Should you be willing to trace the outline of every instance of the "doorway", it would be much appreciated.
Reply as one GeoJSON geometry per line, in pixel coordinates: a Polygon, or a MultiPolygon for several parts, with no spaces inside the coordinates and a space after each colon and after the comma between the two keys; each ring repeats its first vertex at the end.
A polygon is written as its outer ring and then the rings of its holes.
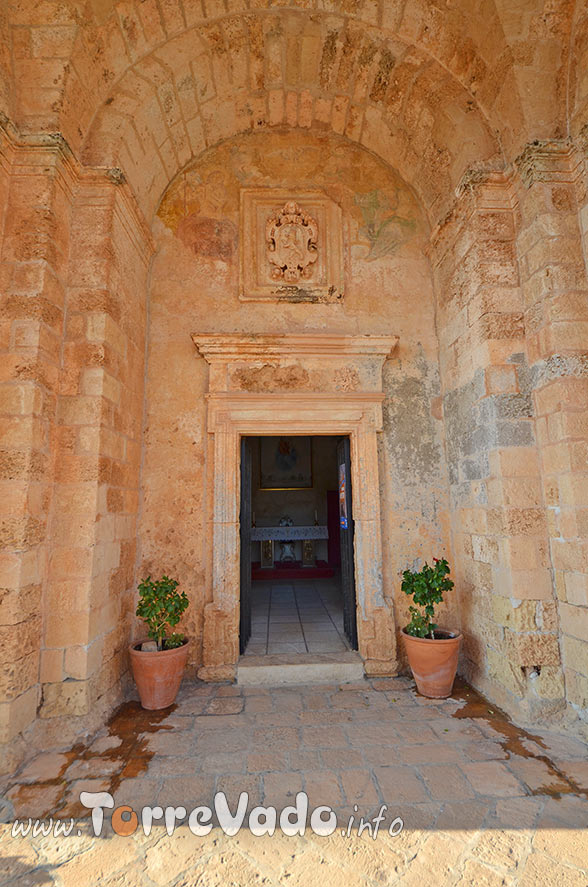
{"type": "Polygon", "coordinates": [[[203,611],[202,662],[197,675],[204,681],[234,680],[239,670],[240,624],[240,573],[244,566],[241,558],[240,527],[251,527],[251,520],[240,520],[242,437],[280,435],[287,429],[294,435],[348,436],[351,454],[353,555],[357,601],[356,618],[359,655],[366,675],[388,675],[397,673],[396,632],[391,590],[385,586],[382,558],[382,535],[378,451],[378,436],[383,427],[382,404],[385,397],[382,387],[382,365],[398,345],[398,337],[389,336],[312,333],[283,335],[209,333],[192,335],[198,352],[209,364],[207,407],[208,458],[207,479],[208,498],[205,517],[209,531],[206,537],[208,562],[206,582],[208,599],[203,611]],[[308,387],[291,389],[283,380],[283,367],[300,366],[308,376],[308,387]],[[261,365],[269,367],[270,380],[261,392],[254,383],[261,365]],[[248,390],[247,378],[255,390],[248,390]]]}
{"type": "Polygon", "coordinates": [[[289,436],[245,436],[241,438],[240,579],[240,619],[239,646],[241,655],[266,655],[336,653],[358,649],[353,543],[354,531],[351,482],[350,441],[348,436],[289,436]]]}

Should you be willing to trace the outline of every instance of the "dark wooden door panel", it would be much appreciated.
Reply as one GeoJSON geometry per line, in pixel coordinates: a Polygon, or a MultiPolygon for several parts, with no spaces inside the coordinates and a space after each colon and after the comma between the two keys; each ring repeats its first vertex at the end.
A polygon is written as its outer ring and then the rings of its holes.
{"type": "Polygon", "coordinates": [[[251,635],[251,476],[252,472],[251,441],[248,437],[241,437],[241,480],[240,503],[240,640],[240,654],[244,652],[251,635]]]}
{"type": "Polygon", "coordinates": [[[339,485],[339,524],[341,559],[341,575],[343,598],[344,620],[344,630],[353,650],[358,648],[357,636],[356,597],[354,571],[352,501],[350,459],[350,442],[347,436],[338,441],[337,454],[339,485]]]}

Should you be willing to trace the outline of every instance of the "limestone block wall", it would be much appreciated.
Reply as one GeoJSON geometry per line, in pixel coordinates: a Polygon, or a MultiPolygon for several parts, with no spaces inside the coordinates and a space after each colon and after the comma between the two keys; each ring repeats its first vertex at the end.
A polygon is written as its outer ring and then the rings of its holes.
{"type": "MultiPolygon", "coordinates": [[[[518,192],[521,215],[518,244],[525,311],[525,320],[542,481],[554,589],[558,603],[559,651],[554,644],[552,655],[561,654],[566,697],[574,710],[585,716],[588,700],[588,279],[582,241],[584,214],[580,204],[585,197],[582,156],[569,142],[550,142],[531,145],[518,161],[522,180],[518,192]]],[[[551,668],[550,678],[556,680],[556,673],[551,668]]],[[[553,683],[551,693],[559,692],[553,683]]]]}
{"type": "Polygon", "coordinates": [[[11,40],[11,35],[9,11],[6,7],[0,8],[0,112],[10,118],[12,114],[12,108],[14,100],[14,92],[12,88],[11,40]]]}
{"type": "Polygon", "coordinates": [[[39,661],[43,630],[43,596],[47,581],[49,558],[49,522],[56,443],[55,427],[65,307],[70,227],[69,206],[75,175],[70,156],[58,139],[45,136],[19,142],[15,130],[2,131],[3,240],[1,249],[0,324],[1,332],[0,408],[1,416],[0,453],[2,576],[0,596],[0,746],[4,750],[0,770],[10,770],[25,751],[21,733],[35,720],[40,702],[39,661]]]}
{"type": "Polygon", "coordinates": [[[577,146],[565,140],[533,143],[520,155],[512,172],[465,179],[455,208],[433,234],[433,258],[436,276],[445,426],[455,549],[461,577],[461,616],[466,638],[463,666],[468,676],[510,710],[534,719],[563,715],[586,722],[586,575],[587,569],[585,480],[587,468],[587,380],[588,302],[585,243],[585,161],[577,146]]]}
{"type": "Polygon", "coordinates": [[[578,152],[584,158],[578,179],[576,188],[580,230],[582,241],[585,266],[588,274],[588,123],[581,135],[577,140],[578,152]]]}
{"type": "Polygon", "coordinates": [[[516,247],[518,213],[508,180],[498,174],[464,187],[453,214],[434,232],[433,241],[437,291],[446,443],[462,626],[464,632],[463,669],[466,675],[508,709],[533,718],[563,704],[564,691],[559,664],[556,605],[554,600],[532,394],[532,379],[526,346],[524,306],[516,247]]]}
{"type": "Polygon", "coordinates": [[[63,141],[51,136],[22,137],[15,131],[4,131],[0,186],[4,194],[1,286],[2,373],[0,394],[2,467],[2,580],[0,598],[1,664],[0,741],[3,771],[12,770],[29,743],[43,744],[77,734],[82,717],[98,720],[120,695],[119,679],[126,669],[125,644],[129,636],[134,578],[142,417],[146,312],[146,275],[151,251],[149,234],[136,214],[131,196],[103,172],[83,171],[63,141]]]}
{"type": "Polygon", "coordinates": [[[51,526],[52,552],[44,611],[44,640],[41,664],[42,701],[38,715],[45,720],[45,734],[66,729],[75,730],[76,719],[92,714],[95,719],[121,696],[119,682],[128,665],[126,651],[132,614],[141,446],[146,315],[146,276],[150,255],[150,239],[125,191],[102,175],[87,173],[81,179],[72,206],[72,238],[68,279],[67,326],[64,339],[57,416],[57,454],[51,526]]]}
{"type": "Polygon", "coordinates": [[[576,139],[583,133],[585,137],[588,120],[588,10],[585,4],[579,3],[574,6],[574,15],[571,32],[572,41],[570,47],[570,62],[569,66],[567,99],[568,103],[568,132],[576,139]]]}

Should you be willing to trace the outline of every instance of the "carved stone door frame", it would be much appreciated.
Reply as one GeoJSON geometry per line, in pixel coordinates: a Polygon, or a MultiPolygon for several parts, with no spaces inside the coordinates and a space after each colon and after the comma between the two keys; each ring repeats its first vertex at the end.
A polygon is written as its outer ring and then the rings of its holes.
{"type": "Polygon", "coordinates": [[[240,474],[240,442],[242,436],[288,435],[350,435],[354,530],[354,549],[359,651],[367,674],[395,674],[397,666],[393,603],[383,586],[377,436],[382,429],[382,366],[397,344],[397,337],[371,336],[275,336],[192,335],[198,351],[210,365],[207,419],[211,444],[209,449],[211,492],[207,529],[211,547],[208,592],[209,600],[204,609],[203,644],[203,664],[198,673],[203,680],[226,680],[235,677],[239,648],[240,551],[239,546],[240,474]],[[283,387],[288,368],[295,367],[312,388],[318,379],[326,390],[273,390],[266,392],[234,389],[239,379],[252,378],[251,369],[275,370],[276,387],[283,387]],[[336,390],[337,380],[345,379],[344,369],[359,367],[352,384],[372,390],[336,390]]]}

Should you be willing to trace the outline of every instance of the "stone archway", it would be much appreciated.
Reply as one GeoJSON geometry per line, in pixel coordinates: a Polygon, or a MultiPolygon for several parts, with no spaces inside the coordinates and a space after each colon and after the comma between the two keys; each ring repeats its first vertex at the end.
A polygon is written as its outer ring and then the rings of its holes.
{"type": "Polygon", "coordinates": [[[383,584],[377,445],[377,433],[382,430],[382,366],[398,344],[398,337],[325,335],[264,336],[193,334],[193,342],[210,367],[207,420],[211,445],[208,452],[212,461],[210,511],[207,517],[211,570],[209,588],[212,598],[204,608],[203,664],[198,675],[205,680],[233,679],[239,654],[239,503],[240,437],[253,434],[349,434],[351,445],[351,465],[355,529],[355,571],[359,651],[367,674],[395,674],[396,658],[393,608],[383,584]],[[256,389],[260,371],[263,377],[263,392],[256,389]]]}

